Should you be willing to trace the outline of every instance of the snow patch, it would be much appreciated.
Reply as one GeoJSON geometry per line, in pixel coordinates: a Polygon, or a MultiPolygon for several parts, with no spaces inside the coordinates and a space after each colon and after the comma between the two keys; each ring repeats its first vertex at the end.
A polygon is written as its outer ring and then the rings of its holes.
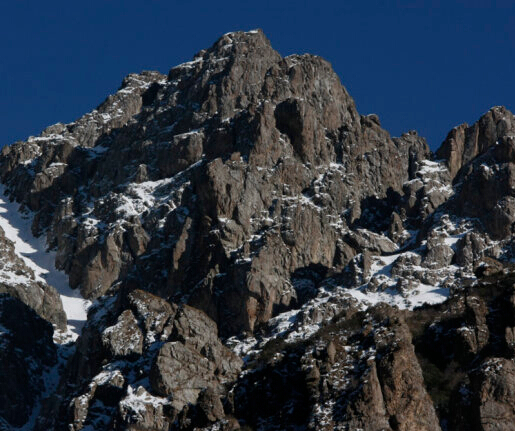
{"type": "Polygon", "coordinates": [[[443,172],[447,170],[447,168],[444,161],[437,161],[423,160],[419,162],[419,168],[417,172],[424,175],[425,174],[435,173],[439,172],[443,172]]]}
{"type": "Polygon", "coordinates": [[[382,302],[397,306],[400,309],[410,309],[427,304],[431,305],[443,302],[449,297],[449,289],[436,286],[432,286],[418,282],[418,287],[406,294],[402,294],[396,289],[391,288],[380,292],[374,292],[366,291],[364,287],[353,289],[348,289],[347,293],[359,301],[363,309],[370,307],[382,302]]]}
{"type": "Polygon", "coordinates": [[[37,281],[44,282],[54,287],[60,295],[68,321],[69,338],[76,339],[80,333],[87,319],[87,311],[92,302],[82,298],[79,291],[70,289],[67,275],[55,268],[56,251],[47,251],[46,241],[43,236],[36,238],[32,235],[31,226],[32,217],[28,215],[22,215],[19,211],[19,205],[14,202],[9,202],[5,195],[6,187],[0,184],[0,225],[3,229],[6,237],[14,243],[15,253],[24,261],[27,266],[33,270],[37,281]]]}
{"type": "Polygon", "coordinates": [[[145,414],[147,410],[147,406],[151,405],[156,408],[163,405],[168,403],[168,400],[166,398],[158,397],[154,396],[147,392],[143,386],[140,386],[135,390],[130,384],[127,388],[127,395],[120,402],[120,408],[132,411],[141,415],[145,414]]]}

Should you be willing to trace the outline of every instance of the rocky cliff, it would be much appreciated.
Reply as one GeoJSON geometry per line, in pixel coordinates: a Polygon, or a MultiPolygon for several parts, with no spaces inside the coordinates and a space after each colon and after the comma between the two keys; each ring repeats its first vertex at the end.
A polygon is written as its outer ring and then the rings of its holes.
{"type": "Polygon", "coordinates": [[[392,139],[375,115],[362,116],[327,61],[312,55],[280,57],[261,31],[228,33],[189,62],[172,68],[167,76],[153,71],[128,76],[114,95],[73,123],[51,125],[38,136],[3,148],[0,158],[0,177],[7,195],[31,221],[32,235],[45,240],[54,266],[65,274],[71,288],[93,302],[79,339],[51,336],[51,323],[59,334],[67,324],[57,290],[37,278],[12,241],[1,235],[0,306],[0,351],[9,365],[0,372],[0,381],[24,374],[15,392],[0,393],[0,397],[19,397],[2,404],[0,426],[40,430],[161,430],[312,429],[417,430],[512,429],[515,413],[512,407],[515,343],[513,312],[512,268],[515,209],[512,180],[515,169],[515,117],[503,107],[494,107],[475,124],[453,128],[435,156],[414,130],[392,139]],[[29,368],[9,352],[20,337],[26,342],[16,352],[35,359],[29,368]],[[24,313],[27,326],[18,327],[12,313],[24,313]]]}

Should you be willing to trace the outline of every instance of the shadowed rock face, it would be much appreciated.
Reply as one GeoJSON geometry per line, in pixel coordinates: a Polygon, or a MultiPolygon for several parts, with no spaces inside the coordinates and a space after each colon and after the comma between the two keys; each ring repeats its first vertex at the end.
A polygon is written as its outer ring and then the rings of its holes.
{"type": "Polygon", "coordinates": [[[515,418],[515,409],[513,408],[515,380],[515,367],[513,361],[502,358],[492,358],[484,363],[480,369],[474,374],[472,382],[476,391],[477,403],[479,406],[479,421],[483,430],[508,429],[513,426],[515,418]]]}
{"type": "Polygon", "coordinates": [[[411,334],[400,311],[382,305],[370,310],[367,314],[357,313],[352,318],[335,319],[320,336],[293,348],[287,349],[283,355],[274,356],[260,368],[246,376],[236,385],[234,400],[237,415],[243,417],[253,427],[260,423],[265,424],[264,428],[277,426],[281,429],[292,429],[296,426],[301,428],[326,430],[337,429],[440,430],[432,401],[424,387],[422,372],[411,341],[411,334]],[[286,396],[285,392],[296,398],[294,402],[286,396]],[[286,407],[289,403],[294,405],[288,411],[286,407]],[[255,409],[251,407],[260,404],[261,408],[255,409]]]}
{"type": "Polygon", "coordinates": [[[10,307],[0,307],[2,341],[0,356],[7,358],[5,381],[17,376],[35,389],[29,393],[24,385],[0,396],[17,407],[0,413],[0,428],[21,424],[39,407],[35,430],[294,430],[305,429],[420,430],[511,429],[515,332],[512,267],[513,188],[515,119],[504,107],[493,108],[472,126],[462,125],[452,130],[433,160],[425,140],[413,131],[391,139],[376,115],[361,116],[328,62],[311,54],[280,57],[261,31],[228,33],[189,62],[172,68],[166,76],[155,71],[129,75],[116,93],[74,123],[50,126],[39,135],[1,150],[0,177],[10,196],[33,213],[33,234],[46,236],[49,246],[56,250],[56,266],[68,274],[71,286],[96,302],[65,366],[48,369],[56,363],[49,322],[63,328],[65,319],[57,292],[43,283],[38,283],[0,230],[1,272],[25,277],[26,283],[0,283],[10,307]],[[58,386],[43,401],[38,394],[49,387],[39,377],[45,367],[61,378],[58,386]],[[23,329],[8,312],[21,309],[23,329]],[[28,369],[24,357],[38,357],[28,369]],[[37,334],[37,342],[29,341],[28,333],[37,334]],[[426,302],[443,304],[413,308],[426,302]]]}
{"type": "Polygon", "coordinates": [[[52,341],[52,326],[21,301],[5,293],[0,293],[0,361],[1,365],[0,370],[0,429],[9,429],[8,426],[19,427],[28,421],[37,398],[45,388],[45,383],[43,379],[43,372],[56,363],[56,349],[52,341]]]}

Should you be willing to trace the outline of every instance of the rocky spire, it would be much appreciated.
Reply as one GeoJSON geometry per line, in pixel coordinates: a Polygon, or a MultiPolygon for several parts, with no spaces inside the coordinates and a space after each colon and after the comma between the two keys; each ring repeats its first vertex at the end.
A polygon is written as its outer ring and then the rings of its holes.
{"type": "Polygon", "coordinates": [[[486,113],[475,123],[471,126],[465,123],[458,126],[452,129],[436,153],[436,157],[442,159],[446,160],[453,179],[461,168],[476,157],[486,152],[489,148],[497,143],[503,137],[515,134],[515,121],[512,113],[502,106],[498,106],[492,108],[486,113]]]}

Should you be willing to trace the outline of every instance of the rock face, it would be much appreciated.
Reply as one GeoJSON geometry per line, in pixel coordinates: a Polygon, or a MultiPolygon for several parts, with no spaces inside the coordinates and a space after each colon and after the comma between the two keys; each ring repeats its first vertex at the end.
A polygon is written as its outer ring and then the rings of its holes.
{"type": "Polygon", "coordinates": [[[281,429],[295,429],[299,427],[324,430],[341,429],[358,429],[439,430],[438,421],[431,399],[424,388],[422,372],[415,355],[410,332],[399,311],[386,306],[379,306],[366,313],[359,313],[353,317],[353,322],[347,319],[337,319],[328,326],[321,337],[314,337],[310,342],[281,354],[277,352],[265,366],[246,376],[236,384],[234,401],[237,415],[243,416],[251,428],[270,429],[277,426],[281,429]],[[260,404],[262,408],[252,408],[260,404]],[[293,393],[295,398],[289,398],[293,393]]]}
{"type": "Polygon", "coordinates": [[[513,429],[515,418],[515,409],[513,408],[515,380],[515,365],[512,361],[502,358],[495,358],[485,362],[477,374],[474,378],[473,384],[478,393],[479,413],[479,419],[483,430],[509,429],[513,429]]]}
{"type": "Polygon", "coordinates": [[[55,414],[40,418],[36,429],[61,429],[71,423],[72,429],[77,430],[90,427],[94,429],[106,427],[113,429],[167,429],[187,414],[191,406],[199,405],[204,415],[214,418],[213,422],[224,417],[221,399],[227,396],[228,385],[237,379],[242,367],[242,360],[221,343],[215,323],[203,312],[185,305],[177,306],[142,290],[134,290],[103,301],[90,311],[90,317],[77,346],[77,350],[63,379],[68,385],[62,388],[62,395],[71,400],[67,405],[54,405],[55,414]]]}
{"type": "Polygon", "coordinates": [[[45,388],[44,371],[56,363],[57,359],[56,349],[52,341],[52,325],[40,317],[28,306],[21,301],[5,293],[0,293],[0,361],[2,365],[0,369],[0,429],[11,429],[24,425],[28,420],[38,396],[45,388]]]}
{"type": "Polygon", "coordinates": [[[173,406],[179,412],[186,404],[196,404],[202,391],[210,391],[212,397],[217,393],[219,397],[223,392],[222,383],[234,380],[238,375],[242,364],[238,357],[224,347],[218,339],[216,325],[204,313],[186,306],[179,310],[175,318],[172,339],[179,340],[165,343],[160,349],[150,371],[150,384],[154,392],[162,396],[173,396],[173,406]]]}
{"type": "Polygon", "coordinates": [[[38,315],[54,324],[58,328],[62,330],[66,328],[66,318],[59,295],[53,287],[41,281],[37,281],[33,271],[25,263],[20,257],[15,254],[14,245],[5,235],[4,231],[0,226],[0,253],[2,257],[0,261],[0,294],[6,293],[15,298],[20,300],[34,310],[38,315]]]}
{"type": "Polygon", "coordinates": [[[218,323],[224,335],[251,329],[272,317],[274,308],[289,305],[294,298],[289,280],[291,272],[315,264],[331,268],[340,247],[341,228],[359,216],[360,202],[372,195],[381,198],[400,192],[417,161],[428,156],[425,140],[413,134],[392,140],[374,116],[359,116],[352,100],[327,62],[311,55],[280,57],[260,31],[253,33],[230,33],[190,62],[173,68],[166,77],[150,72],[127,77],[117,94],[108,98],[98,109],[69,125],[57,125],[45,131],[40,137],[6,148],[0,166],[2,178],[10,186],[14,197],[36,213],[32,230],[36,233],[48,229],[49,243],[58,247],[58,265],[69,274],[71,285],[88,298],[100,297],[114,285],[143,277],[154,293],[176,299],[189,296],[188,303],[207,312],[218,323]],[[345,208],[356,208],[352,215],[343,214],[345,208]]]}
{"type": "Polygon", "coordinates": [[[110,356],[115,357],[124,357],[132,355],[141,355],[143,346],[143,336],[138,327],[138,323],[131,310],[125,310],[118,318],[117,322],[113,325],[106,328],[102,333],[102,344],[109,352],[110,356]]]}
{"type": "Polygon", "coordinates": [[[154,71],[129,75],[115,94],[73,123],[50,126],[39,135],[3,148],[0,158],[0,178],[10,197],[20,203],[32,220],[32,233],[43,236],[56,254],[55,265],[69,276],[70,286],[94,301],[80,338],[71,346],[55,346],[50,327],[65,328],[66,319],[57,291],[36,279],[0,228],[0,338],[0,354],[7,364],[3,388],[17,378],[21,385],[0,395],[13,408],[0,410],[0,429],[31,423],[35,430],[292,430],[307,429],[420,430],[511,429],[515,332],[513,281],[513,173],[515,169],[515,117],[503,107],[493,108],[473,125],[454,128],[433,158],[424,139],[412,131],[392,139],[375,115],[361,115],[328,62],[312,55],[280,57],[261,31],[228,33],[189,62],[172,68],[166,76],[154,71]],[[57,377],[51,386],[44,384],[43,373],[57,377]]]}
{"type": "Polygon", "coordinates": [[[513,120],[513,115],[505,108],[501,106],[493,108],[481,117],[479,121],[469,127],[466,123],[454,128],[449,134],[436,153],[437,158],[446,159],[451,177],[454,178],[461,168],[479,155],[484,153],[504,137],[515,134],[515,124],[513,120]]]}
{"type": "Polygon", "coordinates": [[[513,216],[514,206],[513,198],[510,194],[514,184],[513,169],[515,158],[515,135],[511,136],[505,136],[499,140],[495,146],[485,153],[477,157],[460,174],[457,179],[462,185],[452,202],[456,212],[465,216],[479,218],[492,237],[496,239],[503,239],[510,236],[512,232],[512,226],[515,220],[513,216]]]}

